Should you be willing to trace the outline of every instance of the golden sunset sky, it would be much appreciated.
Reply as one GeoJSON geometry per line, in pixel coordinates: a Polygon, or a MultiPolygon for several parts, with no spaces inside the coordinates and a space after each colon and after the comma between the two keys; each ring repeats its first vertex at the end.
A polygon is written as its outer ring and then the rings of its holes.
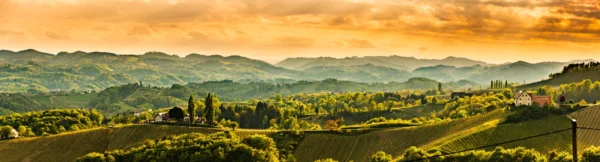
{"type": "Polygon", "coordinates": [[[124,54],[142,54],[149,51],[159,51],[183,56],[192,53],[205,54],[238,55],[273,62],[289,57],[310,57],[329,56],[334,57],[388,55],[413,56],[419,58],[444,58],[450,56],[465,57],[495,63],[520,60],[533,62],[548,61],[564,61],[578,59],[600,59],[600,1],[540,0],[355,0],[143,0],[0,0],[0,49],[19,50],[31,48],[46,52],[55,53],[62,51],[103,51],[124,54]]]}

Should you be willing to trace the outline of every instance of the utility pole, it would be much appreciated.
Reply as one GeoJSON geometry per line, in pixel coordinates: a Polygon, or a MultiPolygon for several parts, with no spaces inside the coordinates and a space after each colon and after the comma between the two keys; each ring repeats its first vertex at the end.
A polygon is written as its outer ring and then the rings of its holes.
{"type": "Polygon", "coordinates": [[[572,149],[573,153],[572,153],[573,158],[573,162],[578,162],[577,144],[577,124],[575,119],[572,119],[572,149]]]}

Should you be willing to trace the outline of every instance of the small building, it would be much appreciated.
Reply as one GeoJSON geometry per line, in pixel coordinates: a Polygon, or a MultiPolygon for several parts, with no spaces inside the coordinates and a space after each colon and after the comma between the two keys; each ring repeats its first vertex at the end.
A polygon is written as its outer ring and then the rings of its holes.
{"type": "Polygon", "coordinates": [[[159,113],[154,117],[154,121],[155,123],[158,122],[163,122],[168,121],[168,114],[163,113],[159,113]]]}
{"type": "Polygon", "coordinates": [[[531,106],[533,101],[533,95],[525,91],[521,91],[515,94],[515,98],[514,102],[515,106],[531,106]]]}
{"type": "Polygon", "coordinates": [[[10,138],[19,138],[19,134],[17,130],[13,128],[11,131],[13,132],[7,137],[10,138]]]}
{"type": "Polygon", "coordinates": [[[533,98],[533,102],[536,103],[538,103],[540,107],[543,107],[547,105],[549,106],[551,103],[551,101],[550,96],[534,96],[533,98]]]}
{"type": "Polygon", "coordinates": [[[514,103],[516,107],[517,106],[521,106],[523,105],[526,106],[530,106],[534,104],[532,103],[538,103],[540,107],[543,107],[551,104],[551,100],[550,96],[534,95],[525,91],[521,91],[517,93],[516,92],[514,100],[515,99],[514,103]]]}
{"type": "Polygon", "coordinates": [[[140,116],[141,113],[139,112],[134,112],[133,115],[136,116],[140,116]]]}

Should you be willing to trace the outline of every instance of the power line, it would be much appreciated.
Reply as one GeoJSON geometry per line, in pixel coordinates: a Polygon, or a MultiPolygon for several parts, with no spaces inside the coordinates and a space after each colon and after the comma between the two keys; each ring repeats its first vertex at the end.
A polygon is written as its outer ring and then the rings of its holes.
{"type": "Polygon", "coordinates": [[[600,128],[596,128],[584,127],[576,127],[579,129],[593,130],[597,130],[600,131],[600,128]]]}
{"type": "Polygon", "coordinates": [[[551,132],[541,134],[533,136],[526,137],[518,139],[508,141],[494,144],[483,146],[473,148],[464,150],[446,153],[444,154],[427,157],[420,158],[420,159],[411,160],[410,162],[422,161],[428,159],[445,156],[451,155],[468,151],[471,151],[485,148],[495,146],[497,146],[509,143],[521,141],[525,140],[539,137],[553,134],[569,130],[572,130],[572,128],[565,128],[567,129],[563,129],[551,132]]]}

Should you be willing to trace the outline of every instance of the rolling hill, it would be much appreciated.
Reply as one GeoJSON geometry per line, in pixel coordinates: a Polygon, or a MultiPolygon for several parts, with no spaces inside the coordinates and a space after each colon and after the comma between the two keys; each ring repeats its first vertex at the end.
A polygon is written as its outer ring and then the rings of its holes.
{"type": "Polygon", "coordinates": [[[596,71],[582,71],[580,72],[574,72],[566,73],[562,75],[544,80],[530,83],[519,86],[515,88],[522,90],[521,89],[525,90],[528,89],[537,89],[538,87],[545,86],[559,86],[562,84],[564,84],[580,82],[586,79],[590,79],[592,81],[600,81],[600,72],[596,71]]]}
{"type": "Polygon", "coordinates": [[[452,57],[448,57],[444,59],[418,59],[413,57],[393,56],[367,56],[363,57],[358,57],[334,58],[330,57],[308,58],[288,58],[274,65],[289,69],[302,70],[314,67],[325,66],[345,66],[358,65],[371,64],[378,66],[410,71],[420,67],[439,65],[458,66],[467,66],[480,65],[485,66],[490,64],[480,61],[471,60],[466,58],[452,57]]]}
{"type": "MultiPolygon", "coordinates": [[[[600,115],[600,106],[593,106],[577,111],[565,116],[559,116],[538,120],[512,124],[503,124],[455,139],[439,147],[440,150],[449,152],[458,151],[475,147],[483,146],[496,143],[508,141],[555,131],[565,129],[571,128],[571,119],[576,119],[579,127],[583,127],[596,128],[600,127],[600,122],[597,120],[600,115]]],[[[558,151],[571,151],[571,130],[557,133],[507,144],[499,145],[506,148],[514,148],[520,146],[528,148],[533,148],[543,153],[555,150],[558,151]]],[[[582,150],[591,146],[596,146],[600,145],[600,131],[594,130],[578,129],[578,150],[582,150]]],[[[493,146],[487,149],[494,149],[493,146]]]]}
{"type": "Polygon", "coordinates": [[[416,69],[412,72],[414,76],[426,77],[443,81],[450,81],[463,79],[470,80],[480,83],[489,83],[490,80],[507,80],[513,82],[529,82],[538,81],[543,78],[547,78],[549,73],[554,73],[561,70],[567,63],[538,63],[534,64],[522,61],[494,66],[479,66],[459,67],[439,65],[430,67],[424,67],[416,69]]]}
{"type": "Polygon", "coordinates": [[[294,155],[298,161],[314,161],[319,159],[332,158],[341,161],[369,161],[372,155],[379,151],[383,151],[391,154],[395,157],[400,155],[407,149],[412,146],[416,146],[424,148],[430,148],[448,139],[491,126],[498,122],[505,114],[500,110],[495,112],[484,115],[453,121],[421,126],[400,128],[375,131],[357,135],[341,135],[329,133],[313,132],[307,133],[297,149],[294,155]]]}
{"type": "MultiPolygon", "coordinates": [[[[17,139],[11,140],[0,140],[0,156],[3,162],[38,161],[53,162],[75,161],[79,157],[92,152],[103,152],[108,150],[121,149],[126,149],[142,145],[145,140],[156,140],[161,139],[165,136],[179,134],[195,132],[204,133],[213,133],[219,131],[218,129],[196,128],[191,128],[180,126],[150,125],[132,125],[123,127],[109,128],[100,128],[48,136],[17,139]]],[[[240,130],[234,132],[242,137],[254,134],[263,134],[268,135],[274,131],[240,130]]]]}

